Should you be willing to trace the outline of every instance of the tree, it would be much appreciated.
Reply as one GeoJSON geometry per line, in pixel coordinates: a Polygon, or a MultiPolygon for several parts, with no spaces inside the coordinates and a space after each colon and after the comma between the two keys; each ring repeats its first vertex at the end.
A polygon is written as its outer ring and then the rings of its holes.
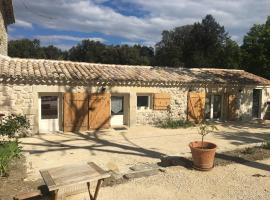
{"type": "Polygon", "coordinates": [[[243,41],[243,45],[241,46],[242,54],[241,63],[243,67],[245,70],[250,72],[267,78],[270,79],[270,17],[269,15],[265,24],[258,25],[253,25],[249,31],[244,37],[243,41]]]}
{"type": "Polygon", "coordinates": [[[26,39],[23,39],[19,40],[13,40],[9,41],[8,46],[8,55],[12,57],[27,58],[45,58],[45,54],[40,45],[40,41],[36,39],[32,40],[26,39]]]}
{"type": "Polygon", "coordinates": [[[68,58],[71,60],[76,61],[91,62],[96,63],[100,63],[102,60],[102,55],[104,55],[106,48],[106,46],[100,42],[99,41],[83,40],[83,41],[70,49],[68,53],[68,58]]]}
{"type": "Polygon", "coordinates": [[[97,63],[116,64],[142,65],[151,65],[154,55],[153,48],[137,45],[132,46],[124,45],[106,45],[102,43],[97,41],[84,40],[68,51],[68,59],[76,61],[80,61],[97,63]]]}
{"type": "Polygon", "coordinates": [[[50,45],[46,47],[42,47],[42,49],[44,52],[45,59],[63,60],[66,59],[66,52],[64,52],[60,49],[52,45],[50,45]]]}
{"type": "Polygon", "coordinates": [[[223,26],[219,25],[211,15],[207,15],[201,22],[194,23],[193,25],[188,25],[176,28],[172,31],[163,31],[162,36],[161,42],[157,43],[156,48],[156,59],[157,65],[166,65],[176,67],[212,67],[237,68],[239,64],[239,48],[236,42],[232,41],[225,30],[223,26]]]}
{"type": "Polygon", "coordinates": [[[155,63],[156,65],[167,66],[177,67],[185,65],[184,64],[184,59],[183,57],[187,39],[193,27],[192,25],[188,25],[184,26],[178,27],[171,31],[163,31],[162,34],[162,39],[160,42],[156,44],[156,50],[155,63]]]}

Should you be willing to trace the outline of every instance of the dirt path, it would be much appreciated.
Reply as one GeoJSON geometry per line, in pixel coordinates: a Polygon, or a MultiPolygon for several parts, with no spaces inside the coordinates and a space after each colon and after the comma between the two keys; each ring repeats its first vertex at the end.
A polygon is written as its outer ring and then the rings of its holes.
{"type": "MultiPolygon", "coordinates": [[[[225,166],[220,166],[215,168],[209,172],[199,172],[194,170],[190,170],[180,167],[171,167],[164,173],[154,176],[146,178],[136,179],[130,182],[120,185],[102,188],[99,199],[106,200],[136,200],[140,199],[147,200],[158,200],[162,199],[171,200],[179,199],[190,200],[207,200],[211,199],[222,200],[236,200],[240,199],[251,200],[270,200],[270,159],[267,160],[255,162],[261,166],[265,166],[265,169],[258,169],[255,164],[250,166],[239,164],[233,164],[225,166]]],[[[78,196],[69,199],[76,200],[83,200],[86,194],[78,196]]]]}

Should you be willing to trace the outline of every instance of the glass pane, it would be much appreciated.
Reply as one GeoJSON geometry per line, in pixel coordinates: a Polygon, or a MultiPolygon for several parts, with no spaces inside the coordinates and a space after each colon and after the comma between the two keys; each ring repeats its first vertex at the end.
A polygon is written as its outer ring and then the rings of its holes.
{"type": "Polygon", "coordinates": [[[214,95],[213,106],[213,118],[216,119],[221,117],[221,96],[219,95],[214,95]]]}
{"type": "Polygon", "coordinates": [[[211,95],[207,95],[206,97],[205,110],[205,117],[206,119],[210,119],[211,107],[211,95]]]}
{"type": "Polygon", "coordinates": [[[260,102],[261,90],[257,89],[254,89],[253,92],[253,102],[252,111],[253,117],[258,118],[259,116],[260,106],[260,102]]]}
{"type": "Polygon", "coordinates": [[[119,96],[112,96],[111,99],[111,114],[116,115],[116,114],[121,115],[123,114],[123,97],[119,96]]]}
{"type": "Polygon", "coordinates": [[[57,119],[58,117],[58,97],[56,96],[42,96],[41,99],[41,119],[57,119]]]}
{"type": "Polygon", "coordinates": [[[149,97],[147,96],[137,96],[137,107],[148,107],[149,103],[148,104],[149,97]]]}

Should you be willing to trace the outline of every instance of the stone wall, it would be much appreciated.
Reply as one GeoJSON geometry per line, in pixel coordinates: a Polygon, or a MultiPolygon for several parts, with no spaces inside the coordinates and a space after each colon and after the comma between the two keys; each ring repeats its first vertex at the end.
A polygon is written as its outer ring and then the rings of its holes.
{"type": "Polygon", "coordinates": [[[22,114],[26,116],[30,123],[30,132],[34,132],[35,120],[35,113],[31,112],[34,106],[34,98],[33,87],[28,85],[2,85],[1,83],[0,88],[0,113],[2,113],[6,115],[6,116],[12,114],[22,114]]]}
{"type": "Polygon", "coordinates": [[[164,120],[170,117],[172,119],[179,119],[186,120],[187,112],[186,114],[187,102],[187,98],[188,88],[161,88],[157,90],[154,92],[159,93],[166,93],[170,94],[171,100],[170,109],[168,110],[154,110],[151,108],[147,110],[137,110],[136,114],[137,124],[153,124],[161,120],[164,120]]]}
{"type": "MultiPolygon", "coordinates": [[[[153,124],[157,121],[167,119],[169,116],[174,119],[179,119],[186,120],[187,116],[187,95],[189,90],[196,91],[205,91],[208,93],[219,93],[217,94],[233,93],[237,94],[240,109],[239,113],[239,119],[244,120],[248,120],[252,118],[252,92],[254,88],[245,88],[241,90],[238,88],[192,88],[183,86],[183,87],[174,88],[156,87],[108,87],[106,92],[114,94],[119,94],[126,95],[128,102],[126,103],[127,115],[125,119],[127,125],[132,126],[138,124],[153,124]],[[171,98],[170,110],[153,110],[152,108],[148,110],[137,110],[137,94],[154,94],[156,93],[169,93],[171,98]]],[[[64,92],[98,92],[101,87],[88,87],[76,86],[72,87],[66,86],[24,85],[8,85],[0,84],[0,113],[4,113],[5,115],[12,114],[23,114],[29,119],[32,133],[38,133],[39,129],[39,94],[47,95],[58,93],[60,98],[64,92]]],[[[262,94],[262,119],[267,109],[270,94],[270,88],[264,88],[262,94]]],[[[60,122],[62,119],[60,115],[60,122]]]]}
{"type": "MultiPolygon", "coordinates": [[[[2,15],[3,11],[3,6],[1,5],[0,6],[0,55],[7,55],[8,53],[7,54],[8,48],[7,48],[8,46],[8,38],[6,26],[3,18],[3,13],[2,15]]],[[[0,5],[1,4],[1,2],[3,1],[0,1],[0,5]]]]}

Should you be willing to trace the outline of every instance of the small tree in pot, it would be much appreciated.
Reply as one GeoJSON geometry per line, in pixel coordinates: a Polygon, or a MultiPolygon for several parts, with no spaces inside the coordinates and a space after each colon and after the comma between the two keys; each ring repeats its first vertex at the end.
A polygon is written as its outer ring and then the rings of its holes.
{"type": "Polygon", "coordinates": [[[189,146],[191,150],[193,161],[194,168],[200,170],[206,171],[212,169],[214,165],[214,159],[217,146],[216,144],[209,142],[204,141],[204,137],[208,134],[217,130],[218,130],[216,126],[212,124],[209,124],[205,122],[203,122],[198,125],[198,132],[202,137],[201,141],[195,141],[190,143],[189,146]]]}

